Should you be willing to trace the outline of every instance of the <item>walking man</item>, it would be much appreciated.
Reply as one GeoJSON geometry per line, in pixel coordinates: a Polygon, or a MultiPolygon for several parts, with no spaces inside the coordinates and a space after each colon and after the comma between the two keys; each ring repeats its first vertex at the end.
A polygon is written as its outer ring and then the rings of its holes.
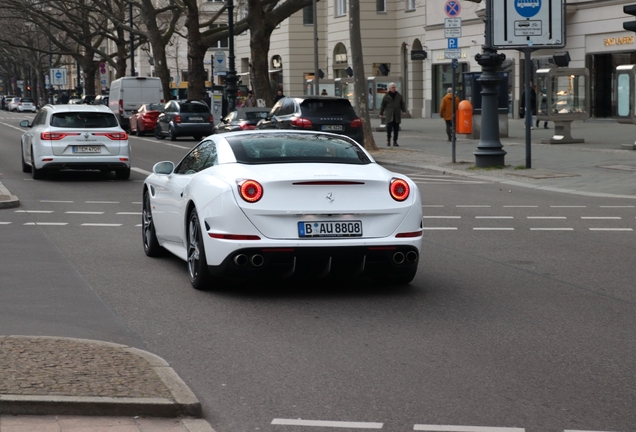
{"type": "MultiPolygon", "coordinates": [[[[449,143],[452,139],[452,127],[453,109],[452,102],[453,98],[452,93],[452,89],[450,86],[447,90],[447,94],[443,97],[440,108],[440,117],[443,118],[446,123],[446,131],[449,143]]],[[[457,110],[459,103],[459,98],[455,95],[455,110],[457,110]]]]}
{"type": "Polygon", "coordinates": [[[393,146],[398,148],[398,137],[402,114],[406,114],[405,104],[401,94],[397,92],[395,83],[389,83],[389,91],[382,99],[380,110],[380,118],[384,117],[386,111],[387,146],[391,147],[391,137],[393,132],[393,146]]]}

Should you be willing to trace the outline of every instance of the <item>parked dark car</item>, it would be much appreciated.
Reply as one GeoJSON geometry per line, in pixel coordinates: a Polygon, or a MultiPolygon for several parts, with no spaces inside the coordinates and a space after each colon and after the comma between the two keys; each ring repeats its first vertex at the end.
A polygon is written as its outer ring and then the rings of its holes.
{"type": "Polygon", "coordinates": [[[109,96],[107,95],[97,95],[93,101],[93,103],[91,104],[98,105],[103,105],[108,106],[109,96]]]}
{"type": "Polygon", "coordinates": [[[348,99],[330,96],[301,96],[297,97],[285,97],[279,100],[272,108],[266,119],[261,120],[257,125],[257,129],[296,129],[328,132],[346,135],[360,143],[363,143],[363,134],[362,121],[356,114],[348,99]]]}
{"type": "Polygon", "coordinates": [[[161,103],[151,103],[149,104],[142,104],[140,108],[135,113],[129,117],[130,129],[130,134],[134,133],[138,136],[143,136],[147,132],[153,132],[155,129],[159,115],[164,111],[165,104],[161,103]]]}
{"type": "Polygon", "coordinates": [[[230,113],[225,117],[215,127],[215,133],[221,133],[230,131],[247,130],[256,129],[256,124],[261,120],[267,117],[270,110],[269,108],[251,107],[247,107],[245,108],[238,108],[237,110],[230,113]]]}
{"type": "Polygon", "coordinates": [[[181,101],[174,100],[165,104],[164,112],[159,115],[155,129],[155,136],[159,139],[163,139],[168,135],[173,142],[180,136],[193,136],[195,140],[199,140],[204,136],[210,135],[214,133],[214,119],[207,104],[201,101],[195,101],[191,100],[181,101]]]}

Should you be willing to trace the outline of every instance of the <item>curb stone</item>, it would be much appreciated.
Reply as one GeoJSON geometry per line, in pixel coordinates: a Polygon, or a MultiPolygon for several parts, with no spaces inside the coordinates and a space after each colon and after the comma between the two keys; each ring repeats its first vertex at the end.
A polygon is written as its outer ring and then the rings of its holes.
{"type": "Polygon", "coordinates": [[[12,195],[0,181],[0,209],[9,208],[13,208],[21,206],[19,200],[16,195],[12,195]]]}

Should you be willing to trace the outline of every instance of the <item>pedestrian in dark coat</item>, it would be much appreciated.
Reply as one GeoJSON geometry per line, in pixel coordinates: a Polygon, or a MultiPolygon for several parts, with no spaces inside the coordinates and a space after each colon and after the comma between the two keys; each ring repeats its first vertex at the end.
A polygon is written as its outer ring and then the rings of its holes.
{"type": "Polygon", "coordinates": [[[393,146],[395,147],[399,146],[397,141],[398,141],[399,130],[401,121],[401,115],[406,113],[406,107],[402,95],[397,91],[395,83],[390,83],[388,92],[382,99],[380,110],[380,117],[386,117],[387,146],[391,147],[391,137],[393,132],[393,146]]]}

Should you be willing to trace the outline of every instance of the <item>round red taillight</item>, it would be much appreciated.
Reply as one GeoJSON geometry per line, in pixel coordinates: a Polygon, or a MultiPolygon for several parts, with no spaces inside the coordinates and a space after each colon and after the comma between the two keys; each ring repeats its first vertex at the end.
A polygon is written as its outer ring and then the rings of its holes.
{"type": "Polygon", "coordinates": [[[390,185],[390,193],[393,199],[397,201],[403,201],[407,199],[409,195],[410,191],[410,187],[406,181],[398,178],[392,178],[390,185]]]}
{"type": "Polygon", "coordinates": [[[239,193],[242,198],[246,201],[250,203],[256,202],[262,198],[263,194],[263,187],[257,181],[253,180],[246,180],[239,182],[239,193]]]}

